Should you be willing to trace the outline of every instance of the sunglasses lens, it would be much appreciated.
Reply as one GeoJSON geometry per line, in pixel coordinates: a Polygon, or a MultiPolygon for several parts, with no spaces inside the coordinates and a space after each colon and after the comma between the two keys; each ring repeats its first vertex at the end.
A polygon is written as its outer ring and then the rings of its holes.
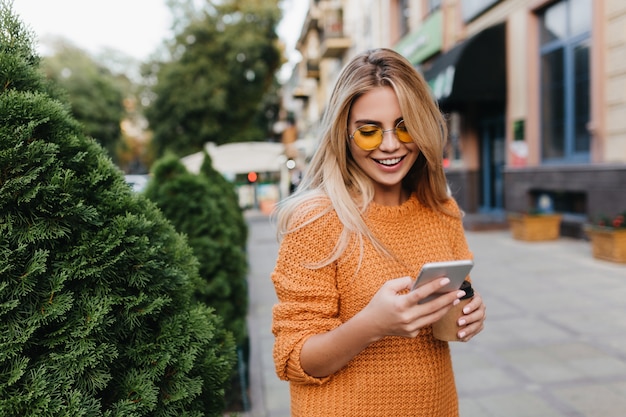
{"type": "MultiPolygon", "coordinates": [[[[369,151],[375,149],[381,145],[383,138],[383,130],[379,127],[375,125],[364,125],[357,129],[352,136],[355,142],[361,149],[369,151]]],[[[413,141],[407,130],[404,121],[400,121],[396,126],[394,130],[396,136],[401,142],[410,143],[413,141]]]]}
{"type": "Polygon", "coordinates": [[[413,141],[406,128],[404,121],[402,121],[396,126],[396,130],[395,130],[397,138],[402,142],[406,143],[410,143],[413,141]]]}
{"type": "Polygon", "coordinates": [[[354,134],[354,139],[357,145],[364,150],[372,150],[378,147],[382,142],[382,130],[378,127],[369,125],[365,125],[356,130],[354,134]]]}

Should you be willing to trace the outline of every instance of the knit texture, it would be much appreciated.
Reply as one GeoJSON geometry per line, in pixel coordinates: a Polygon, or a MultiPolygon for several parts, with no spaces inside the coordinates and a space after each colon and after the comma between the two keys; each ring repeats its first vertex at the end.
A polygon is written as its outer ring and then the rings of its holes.
{"type": "MultiPolygon", "coordinates": [[[[300,366],[299,355],[304,342],[312,335],[329,331],[349,319],[364,308],[385,281],[408,275],[415,278],[423,263],[473,257],[467,246],[461,219],[436,212],[423,206],[413,196],[401,206],[383,206],[372,203],[364,214],[367,224],[397,259],[392,259],[377,252],[369,242],[365,242],[363,261],[358,269],[359,251],[356,240],[337,261],[323,268],[313,269],[306,266],[325,259],[335,246],[342,226],[335,212],[331,211],[312,223],[286,236],[281,245],[272,278],[279,301],[273,308],[274,358],[277,375],[290,383],[292,417],[372,417],[381,416],[458,417],[458,402],[448,344],[434,338],[430,327],[423,329],[416,338],[386,337],[370,345],[338,372],[325,378],[316,378],[306,374],[300,366]]],[[[447,209],[459,214],[457,204],[451,199],[447,204],[447,209]]]]}

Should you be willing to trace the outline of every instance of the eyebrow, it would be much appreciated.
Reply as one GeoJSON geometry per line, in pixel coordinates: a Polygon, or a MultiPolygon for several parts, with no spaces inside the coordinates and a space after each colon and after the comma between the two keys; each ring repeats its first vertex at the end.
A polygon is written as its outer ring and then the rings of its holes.
{"type": "MultiPolygon", "coordinates": [[[[370,124],[379,126],[382,124],[381,122],[369,119],[359,119],[361,120],[356,120],[354,123],[357,125],[363,125],[370,124]]],[[[398,124],[399,122],[404,120],[404,118],[402,117],[398,117],[394,122],[394,126],[398,124]]]]}

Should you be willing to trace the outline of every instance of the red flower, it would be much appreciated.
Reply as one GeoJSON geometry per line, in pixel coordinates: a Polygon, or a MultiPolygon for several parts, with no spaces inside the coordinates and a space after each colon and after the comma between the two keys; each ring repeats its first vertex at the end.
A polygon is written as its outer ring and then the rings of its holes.
{"type": "Polygon", "coordinates": [[[609,217],[605,215],[602,215],[597,218],[594,224],[599,227],[621,229],[626,229],[626,211],[613,217],[609,217]]]}

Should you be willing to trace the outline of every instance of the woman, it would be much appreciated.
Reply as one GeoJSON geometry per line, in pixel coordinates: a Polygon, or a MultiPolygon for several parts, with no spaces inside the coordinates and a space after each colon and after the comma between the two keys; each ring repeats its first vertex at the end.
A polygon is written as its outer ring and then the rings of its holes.
{"type": "MultiPolygon", "coordinates": [[[[377,49],[357,55],[342,71],[333,92],[324,118],[321,142],[298,189],[278,207],[276,217],[281,246],[272,278],[279,301],[273,310],[274,358],[278,377],[290,381],[292,416],[426,416],[449,417],[458,415],[458,403],[448,344],[433,338],[431,326],[456,304],[464,291],[452,291],[424,304],[417,303],[448,282],[446,277],[409,292],[413,279],[425,262],[472,258],[466,242],[459,208],[449,194],[441,159],[446,136],[445,124],[424,80],[405,58],[390,49],[377,49]]],[[[483,329],[486,308],[477,292],[459,321],[459,338],[466,342],[483,329]]]]}

